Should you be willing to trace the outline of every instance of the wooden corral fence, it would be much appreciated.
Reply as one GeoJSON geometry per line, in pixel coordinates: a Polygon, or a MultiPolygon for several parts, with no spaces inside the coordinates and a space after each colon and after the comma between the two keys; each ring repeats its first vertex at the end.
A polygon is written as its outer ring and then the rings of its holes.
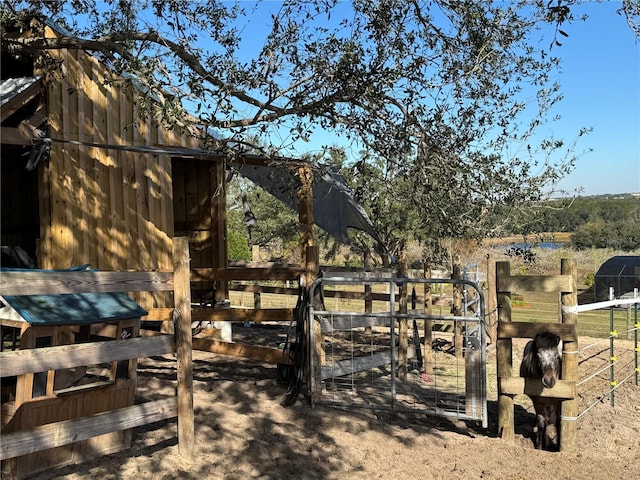
{"type": "MultiPolygon", "coordinates": [[[[193,268],[191,277],[192,285],[203,284],[227,284],[228,291],[252,295],[253,308],[235,303],[229,308],[217,308],[215,304],[205,307],[196,305],[200,296],[203,304],[211,303],[211,292],[205,292],[201,295],[193,295],[192,321],[197,322],[274,323],[291,324],[295,309],[291,306],[281,306],[294,304],[300,287],[282,286],[288,284],[298,285],[306,270],[301,266],[262,262],[236,262],[228,267],[216,269],[204,268],[193,268]],[[269,295],[269,299],[265,301],[263,295],[269,295]]],[[[193,338],[193,349],[276,364],[292,364],[290,356],[281,349],[262,346],[221,341],[219,331],[212,330],[193,338]]],[[[364,302],[366,312],[372,312],[374,303],[390,302],[390,294],[386,292],[373,292],[370,284],[365,284],[363,291],[325,289],[323,293],[326,301],[345,302],[364,302]]],[[[358,275],[372,276],[387,275],[392,278],[396,270],[388,269],[374,272],[351,268],[328,267],[323,269],[323,275],[353,276],[358,275]]],[[[462,335],[458,322],[433,322],[429,320],[424,332],[430,339],[433,331],[453,331],[455,344],[462,345],[462,335]]],[[[438,298],[431,290],[431,284],[425,284],[416,291],[415,301],[431,311],[432,301],[438,298]]],[[[171,322],[171,308],[149,309],[149,314],[143,321],[160,321],[164,323],[163,332],[171,322]]],[[[460,294],[455,298],[456,291],[452,288],[448,299],[452,305],[446,305],[447,313],[453,306],[460,310],[460,294]]],[[[429,278],[450,278],[451,273],[428,269],[423,273],[429,278]]],[[[404,294],[404,300],[408,303],[409,289],[404,294]]],[[[444,305],[437,303],[441,313],[444,305]]],[[[143,330],[143,334],[155,334],[143,330]]]]}
{"type": "Polygon", "coordinates": [[[520,394],[549,397],[562,399],[561,410],[561,420],[558,443],[560,451],[570,451],[575,447],[577,430],[575,420],[577,412],[576,387],[578,364],[577,360],[578,346],[576,328],[577,315],[563,308],[561,323],[532,323],[511,321],[511,293],[524,291],[559,292],[562,307],[571,307],[577,305],[576,262],[561,259],[561,275],[538,276],[510,275],[510,262],[496,262],[496,287],[498,306],[498,338],[496,347],[498,387],[498,433],[504,439],[513,441],[515,432],[514,411],[514,396],[520,394]],[[548,330],[560,336],[563,342],[562,355],[562,377],[553,388],[544,388],[539,379],[522,378],[513,374],[512,338],[534,338],[541,330],[548,330]]]}
{"type": "Polygon", "coordinates": [[[190,269],[187,237],[174,238],[174,272],[116,272],[94,271],[60,272],[3,272],[0,278],[0,295],[22,295],[113,292],[173,292],[175,307],[172,312],[176,333],[155,336],[12,351],[0,353],[0,374],[2,378],[108,362],[175,353],[177,360],[177,396],[48,424],[1,435],[0,459],[5,460],[73,443],[107,433],[120,431],[174,417],[178,418],[178,441],[180,454],[188,461],[192,456],[194,448],[194,427],[190,288],[190,269]]]}
{"type": "MultiPolygon", "coordinates": [[[[279,322],[286,326],[293,320],[293,308],[262,308],[258,298],[253,308],[241,308],[228,305],[224,308],[198,305],[198,295],[193,295],[190,322],[209,323],[220,322],[239,323],[250,322],[258,324],[265,322],[279,322]]],[[[221,339],[220,329],[204,329],[203,333],[192,338],[192,348],[201,351],[276,364],[291,364],[292,360],[286,352],[279,348],[225,341],[221,339]]],[[[293,280],[298,281],[300,275],[304,270],[299,267],[270,266],[261,266],[233,267],[217,269],[196,268],[191,270],[191,283],[201,283],[204,279],[208,283],[218,282],[220,283],[235,280],[264,281],[293,280]]],[[[140,330],[143,336],[154,336],[173,331],[173,308],[151,308],[142,320],[147,324],[158,322],[162,324],[159,328],[140,330]]],[[[297,288],[263,287],[271,292],[282,294],[297,295],[297,288]]],[[[246,287],[252,291],[256,287],[250,286],[246,287]]]]}

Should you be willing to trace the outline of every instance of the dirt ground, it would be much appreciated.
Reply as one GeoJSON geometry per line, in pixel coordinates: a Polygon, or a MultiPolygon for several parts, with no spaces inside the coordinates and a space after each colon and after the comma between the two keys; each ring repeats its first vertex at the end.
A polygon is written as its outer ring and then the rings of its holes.
{"type": "MultiPolygon", "coordinates": [[[[233,480],[256,479],[392,479],[406,478],[435,479],[534,479],[550,475],[557,479],[640,479],[640,388],[628,380],[616,390],[614,408],[607,397],[594,405],[595,391],[601,389],[590,382],[580,391],[580,412],[593,404],[592,408],[577,421],[578,437],[576,450],[569,452],[535,451],[532,442],[532,409],[528,397],[516,398],[516,437],[514,443],[497,438],[497,410],[494,375],[489,374],[489,429],[483,429],[476,423],[420,415],[366,410],[346,410],[324,406],[310,407],[302,396],[291,408],[282,405],[286,387],[277,383],[275,366],[194,351],[194,385],[196,452],[192,462],[179,455],[176,419],[134,429],[132,448],[126,451],[39,475],[40,479],[220,479],[233,480]]],[[[139,401],[165,398],[175,390],[175,360],[168,356],[142,360],[139,370],[139,401]]],[[[606,348],[585,355],[581,363],[586,364],[607,361],[606,348]]],[[[495,349],[488,348],[488,366],[495,365],[495,349]]],[[[633,346],[628,342],[624,347],[632,353],[633,346]]]]}

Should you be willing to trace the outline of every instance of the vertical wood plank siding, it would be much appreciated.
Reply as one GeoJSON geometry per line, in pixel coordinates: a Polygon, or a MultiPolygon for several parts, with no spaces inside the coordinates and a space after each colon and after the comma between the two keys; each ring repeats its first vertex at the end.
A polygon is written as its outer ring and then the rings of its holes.
{"type": "MultiPolygon", "coordinates": [[[[78,129],[77,136],[79,142],[85,142],[92,141],[92,130],[79,127],[87,125],[91,127],[93,120],[93,115],[89,97],[87,93],[91,88],[91,80],[86,71],[90,71],[90,60],[85,56],[81,56],[76,53],[75,58],[78,62],[76,72],[77,76],[76,83],[76,94],[78,98],[78,129]]],[[[88,187],[89,181],[88,176],[90,159],[88,146],[80,145],[78,148],[78,176],[79,182],[77,186],[78,192],[77,200],[79,205],[89,206],[89,200],[88,196],[88,187]]],[[[79,224],[82,248],[82,258],[90,259],[91,234],[95,231],[95,225],[90,224],[90,219],[85,215],[80,217],[79,224]]],[[[87,259],[86,263],[90,263],[87,259]]]]}
{"type": "MultiPolygon", "coordinates": [[[[122,146],[146,146],[167,145],[199,148],[199,139],[158,125],[143,105],[137,105],[137,95],[131,81],[117,76],[95,57],[82,51],[70,51],[62,49],[49,52],[62,66],[46,76],[49,132],[53,140],[49,164],[41,167],[39,176],[41,228],[39,256],[41,268],[58,269],[87,263],[98,270],[171,270],[174,229],[174,191],[171,156],[126,151],[78,144],[74,142],[122,146]]],[[[208,186],[196,184],[194,192],[184,192],[184,186],[177,185],[181,215],[193,208],[196,217],[201,209],[210,209],[210,204],[200,205],[202,199],[199,190],[210,191],[208,186]]],[[[146,308],[167,305],[168,293],[146,293],[138,300],[146,308]]],[[[211,238],[203,238],[204,248],[211,257],[211,238]]],[[[55,36],[54,32],[47,28],[46,36],[55,36]]],[[[203,162],[202,168],[209,169],[210,163],[203,162]]]]}

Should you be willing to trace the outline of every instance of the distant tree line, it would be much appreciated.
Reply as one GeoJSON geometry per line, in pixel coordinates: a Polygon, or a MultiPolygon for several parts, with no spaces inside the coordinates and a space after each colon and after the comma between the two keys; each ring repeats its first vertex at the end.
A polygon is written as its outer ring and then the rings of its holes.
{"type": "MultiPolygon", "coordinates": [[[[534,225],[537,232],[572,232],[571,239],[571,246],[578,250],[593,248],[610,248],[625,251],[631,251],[640,248],[640,196],[629,194],[625,195],[606,195],[552,200],[547,202],[538,210],[527,224],[531,230],[534,225]]],[[[514,233],[527,233],[523,229],[514,229],[514,233]]]]}

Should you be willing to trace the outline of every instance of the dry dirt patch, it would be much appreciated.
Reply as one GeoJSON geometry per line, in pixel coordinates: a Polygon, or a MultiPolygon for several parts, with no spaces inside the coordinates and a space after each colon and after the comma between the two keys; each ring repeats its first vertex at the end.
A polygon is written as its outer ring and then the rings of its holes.
{"type": "MultiPolygon", "coordinates": [[[[38,478],[75,480],[93,479],[106,480],[126,478],[147,479],[390,479],[405,478],[444,479],[534,479],[551,474],[556,479],[623,479],[640,478],[640,388],[627,381],[616,393],[614,408],[607,399],[596,404],[578,423],[578,446],[574,452],[547,452],[534,450],[530,439],[532,415],[526,398],[516,400],[516,442],[507,442],[497,437],[495,390],[490,395],[490,425],[486,430],[473,423],[424,416],[357,410],[348,411],[329,407],[309,407],[302,397],[291,408],[281,406],[285,388],[277,383],[275,366],[194,351],[195,370],[194,374],[196,435],[196,454],[191,463],[180,456],[176,436],[176,421],[168,421],[134,430],[133,448],[126,451],[48,473],[38,478]]],[[[175,387],[175,363],[171,357],[157,357],[141,361],[139,391],[141,401],[171,395],[175,387]]]]}

